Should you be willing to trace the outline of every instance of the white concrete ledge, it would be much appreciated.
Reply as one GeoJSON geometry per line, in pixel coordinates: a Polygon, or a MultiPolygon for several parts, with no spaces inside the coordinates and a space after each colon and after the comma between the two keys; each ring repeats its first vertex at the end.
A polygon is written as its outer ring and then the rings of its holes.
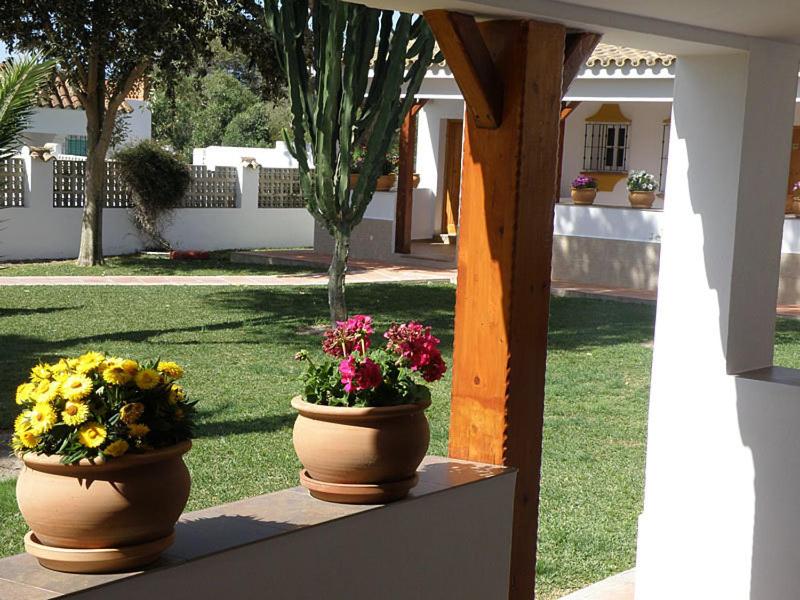
{"type": "Polygon", "coordinates": [[[500,467],[428,456],[420,469],[420,482],[407,500],[388,505],[364,506],[330,504],[314,500],[300,487],[183,515],[176,529],[176,543],[157,564],[142,572],[112,575],[70,575],[43,569],[32,557],[23,554],[0,560],[0,596],[3,600],[60,598],[135,600],[149,598],[236,599],[240,598],[381,600],[458,598],[464,600],[507,597],[515,471],[500,467]]]}

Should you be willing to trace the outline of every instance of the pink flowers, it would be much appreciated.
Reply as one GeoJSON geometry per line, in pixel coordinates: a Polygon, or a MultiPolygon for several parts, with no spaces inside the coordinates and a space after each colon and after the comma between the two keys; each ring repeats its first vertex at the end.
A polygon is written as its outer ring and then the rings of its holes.
{"type": "Polygon", "coordinates": [[[431,334],[431,328],[427,327],[416,321],[411,321],[405,324],[393,324],[384,335],[387,340],[387,350],[401,356],[408,364],[411,369],[420,373],[425,381],[432,382],[440,379],[447,369],[438,347],[440,340],[431,334]]]}
{"type": "Polygon", "coordinates": [[[339,321],[336,328],[325,332],[322,344],[323,350],[326,354],[336,357],[346,356],[356,351],[365,354],[371,343],[370,336],[374,331],[371,317],[364,315],[356,315],[345,321],[339,321]]]}
{"type": "Polygon", "coordinates": [[[352,355],[339,363],[338,369],[341,375],[341,381],[346,392],[351,393],[377,388],[382,383],[382,373],[379,365],[370,358],[364,358],[363,361],[359,361],[352,355]]]}
{"type": "Polygon", "coordinates": [[[425,383],[440,380],[447,369],[439,349],[440,340],[431,334],[431,328],[415,321],[402,324],[393,324],[384,335],[385,345],[372,348],[373,320],[367,315],[356,315],[344,321],[338,322],[334,328],[325,332],[322,343],[326,357],[318,362],[308,352],[302,351],[295,355],[296,360],[306,362],[308,366],[303,378],[304,386],[303,396],[308,402],[333,406],[386,406],[430,402],[431,392],[425,383]]]}

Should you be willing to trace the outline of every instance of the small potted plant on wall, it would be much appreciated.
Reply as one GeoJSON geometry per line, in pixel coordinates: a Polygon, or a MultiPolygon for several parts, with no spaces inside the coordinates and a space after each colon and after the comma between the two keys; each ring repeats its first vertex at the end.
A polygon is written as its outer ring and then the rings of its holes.
{"type": "Polygon", "coordinates": [[[39,364],[33,367],[29,380],[17,387],[16,401],[22,410],[15,419],[12,446],[24,463],[16,487],[19,510],[31,530],[25,537],[25,549],[47,568],[74,573],[95,573],[130,570],[152,562],[173,542],[175,524],[188,500],[191,478],[182,457],[191,448],[193,403],[188,401],[182,387],[176,383],[184,371],[175,362],[155,361],[140,363],[132,359],[110,358],[98,352],[89,352],[76,358],[64,358],[53,364],[39,364]]]}
{"type": "MultiPolygon", "coordinates": [[[[397,179],[397,171],[399,160],[399,155],[395,149],[391,149],[384,159],[382,172],[377,181],[375,191],[388,191],[392,189],[397,179]]],[[[366,144],[362,143],[355,148],[352,154],[350,182],[350,187],[353,188],[357,182],[366,157],[367,149],[366,144]]]]}
{"type": "Polygon", "coordinates": [[[580,205],[592,205],[596,197],[598,184],[594,178],[586,175],[580,175],[572,181],[571,190],[571,195],[573,204],[580,205]]]}
{"type": "Polygon", "coordinates": [[[334,502],[367,504],[388,502],[404,497],[417,482],[416,470],[426,453],[429,442],[429,425],[424,411],[430,404],[430,391],[426,384],[440,379],[447,369],[438,348],[439,340],[431,334],[431,329],[415,321],[392,325],[383,336],[385,343],[376,348],[372,343],[373,325],[370,316],[356,315],[325,332],[322,344],[324,358],[315,359],[306,351],[299,352],[295,357],[307,363],[303,394],[292,399],[292,405],[299,413],[292,433],[295,449],[302,464],[301,482],[315,498],[334,502]]]}
{"type": "Polygon", "coordinates": [[[651,208],[655,198],[656,191],[658,188],[658,182],[655,176],[643,170],[638,170],[630,173],[627,179],[628,198],[631,206],[638,208],[651,208]]]}

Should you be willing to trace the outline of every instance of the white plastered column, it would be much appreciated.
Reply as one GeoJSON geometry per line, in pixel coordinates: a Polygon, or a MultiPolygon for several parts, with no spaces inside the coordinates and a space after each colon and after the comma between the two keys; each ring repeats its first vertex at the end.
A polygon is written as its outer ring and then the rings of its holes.
{"type": "Polygon", "coordinates": [[[785,536],[775,553],[799,559],[770,569],[768,584],[755,583],[764,564],[764,549],[759,547],[760,510],[772,511],[771,523],[800,523],[800,512],[791,503],[771,497],[773,488],[782,487],[780,494],[797,494],[795,503],[800,509],[800,443],[791,440],[791,427],[776,436],[769,433],[773,425],[792,423],[800,441],[800,388],[795,388],[796,400],[793,404],[787,387],[736,375],[772,365],[775,314],[785,194],[800,48],[755,40],[750,52],[679,57],[676,73],[663,234],[650,405],[644,509],[639,525],[636,600],[684,599],[771,600],[790,589],[800,590],[800,536],[785,536]],[[759,460],[760,447],[769,437],[770,450],[760,455],[771,463],[797,464],[798,469],[777,469],[784,477],[758,475],[766,463],[759,460]],[[757,415],[770,413],[769,424],[757,415]]]}

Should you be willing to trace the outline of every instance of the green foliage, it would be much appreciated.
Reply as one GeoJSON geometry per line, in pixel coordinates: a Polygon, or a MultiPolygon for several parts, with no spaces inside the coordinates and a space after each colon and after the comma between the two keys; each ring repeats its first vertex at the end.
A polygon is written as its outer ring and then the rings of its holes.
{"type": "Polygon", "coordinates": [[[51,74],[55,61],[43,58],[41,54],[32,54],[16,59],[8,59],[0,69],[0,160],[11,156],[16,152],[35,106],[36,97],[51,74]]]}
{"type": "Polygon", "coordinates": [[[132,214],[134,221],[138,228],[161,248],[169,249],[170,245],[163,236],[162,231],[165,219],[171,211],[178,207],[190,184],[191,180],[188,168],[178,157],[162,148],[154,141],[146,140],[120,151],[114,156],[120,167],[123,178],[132,190],[133,207],[132,214]]]}
{"type": "Polygon", "coordinates": [[[203,76],[195,75],[180,78],[171,89],[159,85],[154,90],[152,103],[153,127],[154,138],[169,145],[185,159],[189,158],[193,148],[220,145],[264,147],[272,146],[280,137],[280,132],[290,121],[289,110],[286,103],[260,100],[254,91],[232,74],[218,68],[203,76]]]}

